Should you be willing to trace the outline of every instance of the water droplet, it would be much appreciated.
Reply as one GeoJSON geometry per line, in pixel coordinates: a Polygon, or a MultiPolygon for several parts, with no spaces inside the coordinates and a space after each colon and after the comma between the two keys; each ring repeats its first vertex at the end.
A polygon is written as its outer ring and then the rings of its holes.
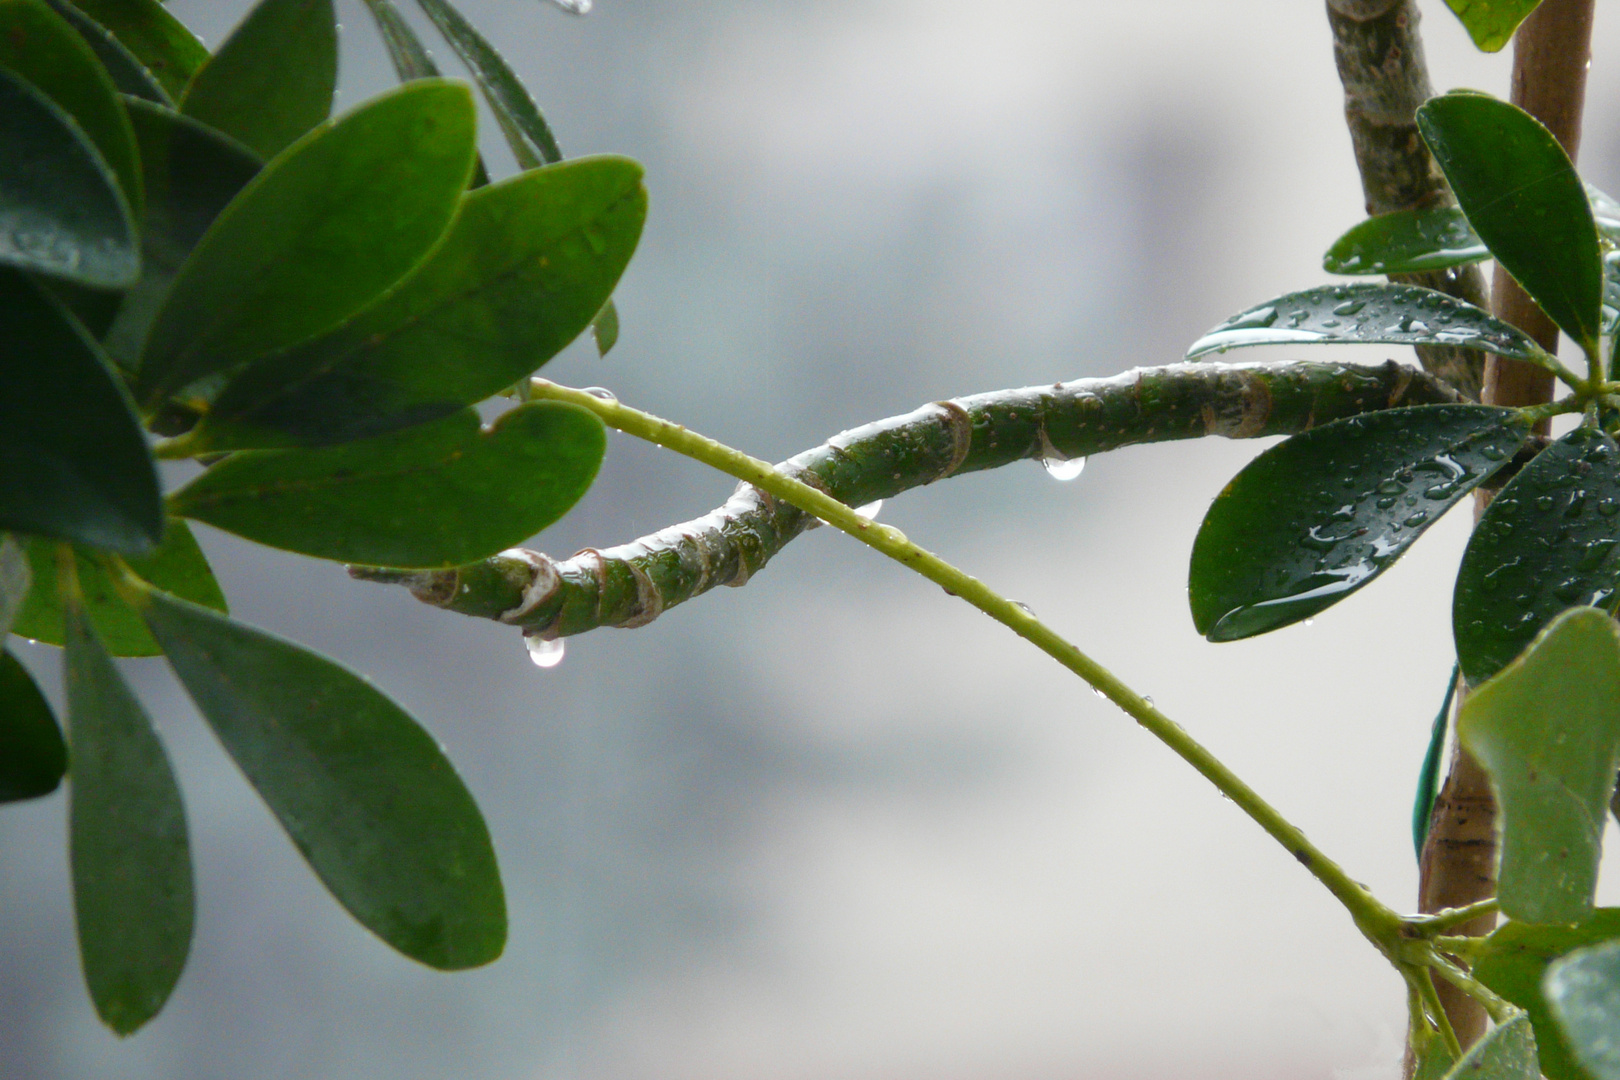
{"type": "Polygon", "coordinates": [[[1301,625],[1304,627],[1309,627],[1313,626],[1315,621],[1313,617],[1304,619],[1301,625]]]}
{"type": "Polygon", "coordinates": [[[1480,454],[1487,459],[1493,461],[1500,461],[1505,459],[1507,455],[1506,451],[1498,446],[1490,445],[1481,448],[1480,454]]]}
{"type": "Polygon", "coordinates": [[[1405,486],[1398,481],[1393,479],[1386,479],[1377,484],[1376,491],[1385,495],[1398,495],[1405,491],[1405,486]]]}
{"type": "Polygon", "coordinates": [[[1598,506],[1598,511],[1600,515],[1607,517],[1611,517],[1620,511],[1620,501],[1611,498],[1603,500],[1598,506]]]}
{"type": "Polygon", "coordinates": [[[1340,304],[1333,308],[1333,314],[1341,316],[1351,316],[1356,314],[1362,310],[1365,306],[1365,301],[1359,300],[1351,300],[1340,304]]]}
{"type": "Polygon", "coordinates": [[[1142,699],[1150,708],[1155,707],[1155,703],[1153,697],[1149,695],[1144,695],[1142,699]]]}
{"type": "Polygon", "coordinates": [[[1072,481],[1080,476],[1086,464],[1086,457],[1068,458],[1063,458],[1053,456],[1041,458],[1042,465],[1052,478],[1059,481],[1072,481]]]}
{"type": "Polygon", "coordinates": [[[524,639],[532,661],[536,666],[546,669],[555,667],[563,661],[565,652],[565,638],[545,638],[538,634],[525,634],[524,639]]]}
{"type": "Polygon", "coordinates": [[[1375,503],[1376,507],[1380,509],[1388,509],[1392,507],[1399,501],[1397,496],[1393,495],[1385,495],[1377,499],[1375,503]]]}
{"type": "Polygon", "coordinates": [[[1099,688],[1093,687],[1093,694],[1100,699],[1107,700],[1107,695],[1099,688]]]}
{"type": "Polygon", "coordinates": [[[583,388],[583,392],[593,397],[606,402],[613,403],[617,403],[617,398],[611,391],[603,387],[595,386],[583,388]]]}
{"type": "Polygon", "coordinates": [[[1231,319],[1219,329],[1244,329],[1269,327],[1277,320],[1278,313],[1275,307],[1267,306],[1231,319]]]}
{"type": "Polygon", "coordinates": [[[1543,512],[1549,512],[1554,508],[1555,502],[1554,498],[1548,494],[1535,499],[1535,505],[1537,509],[1543,512]]]}
{"type": "Polygon", "coordinates": [[[884,499],[878,499],[855,508],[854,512],[858,515],[871,519],[875,519],[880,511],[884,503],[884,499]]]}
{"type": "Polygon", "coordinates": [[[582,16],[591,12],[594,0],[550,0],[556,7],[570,14],[582,16]]]}
{"type": "Polygon", "coordinates": [[[1429,514],[1425,511],[1419,511],[1410,515],[1404,520],[1403,524],[1408,527],[1416,527],[1424,524],[1429,520],[1429,514]]]}

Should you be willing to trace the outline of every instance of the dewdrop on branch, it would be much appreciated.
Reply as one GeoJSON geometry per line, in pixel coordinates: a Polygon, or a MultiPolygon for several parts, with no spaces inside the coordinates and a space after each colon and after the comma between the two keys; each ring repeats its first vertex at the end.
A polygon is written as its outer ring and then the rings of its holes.
{"type": "Polygon", "coordinates": [[[523,635],[532,662],[537,666],[544,669],[554,668],[563,661],[565,653],[565,640],[561,638],[546,638],[537,633],[523,635]]]}

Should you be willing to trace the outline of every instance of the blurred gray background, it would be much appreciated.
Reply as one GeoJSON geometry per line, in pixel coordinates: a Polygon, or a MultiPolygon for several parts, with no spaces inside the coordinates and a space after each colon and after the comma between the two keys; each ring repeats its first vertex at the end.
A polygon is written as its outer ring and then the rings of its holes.
{"type": "MultiPolygon", "coordinates": [[[[503,864],[513,922],[506,956],[486,970],[445,976],[402,960],[349,921],[326,896],[157,661],[128,663],[178,762],[199,870],[199,927],[189,967],[165,1014],[123,1043],[96,1023],[78,974],[64,856],[64,795],[0,813],[0,1077],[212,1080],[305,1077],[634,1080],[658,1078],[1394,1078],[1405,1014],[1401,985],[1296,863],[1128,719],[1007,632],[827,529],[798,541],[744,590],[721,590],[640,630],[575,637],[560,668],[536,670],[513,631],[419,607],[404,591],[349,582],[339,567],[263,550],[199,529],[238,616],[335,654],[416,712],[445,744],[486,811],[503,864]]],[[[1323,280],[1318,254],[1362,212],[1321,5],[1305,1],[605,0],[583,20],[532,0],[469,0],[465,9],[519,68],[570,153],[624,152],[646,163],[652,206],[643,242],[618,294],[624,338],[606,361],[580,342],[545,369],[556,380],[590,385],[775,460],[848,427],[940,397],[1176,361],[1189,341],[1236,309],[1323,280]]],[[[889,503],[882,517],[1034,609],[1177,717],[1386,900],[1409,906],[1416,878],[1407,820],[1417,764],[1447,676],[1450,581],[1468,524],[1457,512],[1377,585],[1304,626],[1242,644],[1204,644],[1185,613],[1185,558],[1208,499],[1263,443],[1145,447],[1094,460],[1075,483],[1055,484],[1036,465],[961,478],[889,503]]],[[[614,436],[601,480],[573,515],[533,544],[560,556],[705,513],[732,484],[686,461],[614,436]]],[[[1620,187],[1620,57],[1608,8],[1599,15],[1582,169],[1599,186],[1620,187]]],[[[1425,26],[1435,84],[1506,92],[1510,58],[1477,55],[1447,11],[1431,1],[1425,26]]],[[[343,108],[389,85],[390,75],[360,4],[344,0],[343,108]]],[[[174,11],[217,45],[246,4],[173,0],[174,11]]],[[[50,679],[53,651],[36,646],[26,660],[50,679]]],[[[511,161],[486,139],[497,172],[511,161]]]]}

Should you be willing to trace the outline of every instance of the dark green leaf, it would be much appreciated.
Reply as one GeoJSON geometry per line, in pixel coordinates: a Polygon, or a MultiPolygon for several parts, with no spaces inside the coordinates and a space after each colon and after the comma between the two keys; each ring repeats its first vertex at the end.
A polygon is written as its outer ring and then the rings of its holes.
{"type": "Polygon", "coordinates": [[[563,156],[548,124],[526,88],[496,49],[445,0],[417,0],[421,7],[468,67],[497,121],[520,168],[525,170],[559,162],[563,156]]]}
{"type": "MultiPolygon", "coordinates": [[[[184,521],[170,520],[162,546],[148,556],[126,560],[138,577],[165,591],[225,613],[227,609],[224,596],[201,550],[184,521]]],[[[76,561],[83,603],[100,639],[111,654],[118,656],[156,656],[162,651],[145,626],[143,616],[125,602],[97,560],[81,555],[76,561]]],[[[56,581],[56,544],[36,538],[27,544],[35,585],[12,630],[21,636],[54,645],[65,643],[64,617],[56,581]]]]}
{"type": "Polygon", "coordinates": [[[181,111],[227,134],[266,159],[273,157],[330,115],[337,75],[337,33],[332,0],[262,0],[195,74],[181,98],[181,111]]]}
{"type": "Polygon", "coordinates": [[[141,224],[142,276],[128,292],[104,341],[114,361],[129,370],[136,366],[152,323],[182,264],[223,209],[257,173],[262,165],[252,153],[233,140],[196,121],[169,110],[131,100],[128,107],[140,150],[147,201],[141,224]]]}
{"type": "Polygon", "coordinates": [[[1576,1063],[1543,994],[1543,974],[1552,961],[1580,947],[1620,938],[1620,908],[1598,908],[1589,919],[1574,927],[1542,926],[1508,922],[1489,936],[1472,972],[1485,986],[1529,1013],[1534,1029],[1543,1071],[1550,1080],[1591,1080],[1576,1063]]]}
{"type": "Polygon", "coordinates": [[[365,0],[366,7],[374,20],[399,80],[403,82],[439,76],[439,69],[414,31],[391,0],[365,0]]]}
{"type": "Polygon", "coordinates": [[[1574,608],[1555,619],[1524,654],[1470,694],[1458,715],[1459,740],[1488,771],[1501,808],[1502,848],[1498,892],[1501,910],[1514,920],[1539,923],[1575,923],[1591,913],[1608,805],[1620,766],[1620,627],[1606,614],[1594,608],[1574,608]]]}
{"type": "Polygon", "coordinates": [[[1447,1076],[1447,1080],[1540,1080],[1541,1074],[1538,1062],[1537,1045],[1529,1018],[1521,1013],[1493,1029],[1470,1049],[1447,1076]]]}
{"type": "Polygon", "coordinates": [[[192,873],[184,812],[179,789],[152,724],[80,613],[70,610],[64,671],[72,752],[70,847],[76,917],[83,967],[92,1000],[102,1021],[122,1036],[134,1032],[160,1011],[182,972],[189,948],[194,918],[192,873]]]}
{"type": "Polygon", "coordinates": [[[216,465],[170,498],[173,511],[268,545],[332,560],[390,567],[449,567],[481,559],[517,544],[560,518],[589,489],[605,449],[605,431],[592,414],[565,404],[536,403],[509,410],[488,431],[480,428],[476,414],[469,408],[433,424],[338,447],[297,451],[244,451],[216,465]]]}
{"type": "Polygon", "coordinates": [[[594,339],[599,356],[605,357],[617,343],[620,330],[619,316],[614,302],[610,299],[603,307],[591,324],[594,339]]]}
{"type": "Polygon", "coordinates": [[[17,538],[9,534],[0,534],[0,638],[10,632],[29,593],[32,577],[27,552],[17,538]]]}
{"type": "Polygon", "coordinates": [[[6,392],[0,395],[0,528],[43,534],[134,554],[147,552],[162,540],[163,520],[158,483],[150,451],[122,384],[115,378],[99,349],[65,309],[16,272],[0,270],[0,369],[6,372],[6,392]],[[71,402],[70,418],[63,414],[71,402]]]}
{"type": "Polygon", "coordinates": [[[403,954],[443,970],[470,967],[494,960],[504,945],[506,922],[504,899],[490,837],[473,799],[430,735],[369,683],[324,657],[186,602],[152,592],[146,616],[178,676],[227,749],[336,899],[361,923],[403,954]]]}
{"type": "Polygon", "coordinates": [[[140,170],[133,133],[111,78],[85,40],[68,23],[41,0],[0,0],[0,65],[30,83],[73,119],[116,177],[130,207],[138,218],[142,200],[140,170]]]}
{"type": "Polygon", "coordinates": [[[1432,815],[1433,805],[1439,789],[1441,762],[1449,728],[1449,722],[1459,676],[1459,668],[1454,664],[1440,710],[1431,726],[1431,737],[1422,762],[1414,803],[1412,827],[1415,853],[1420,862],[1432,815]]]}
{"type": "Polygon", "coordinates": [[[1370,217],[1351,228],[1330,247],[1323,259],[1323,269],[1330,273],[1349,275],[1411,273],[1444,269],[1489,259],[1490,252],[1474,232],[1460,208],[1451,206],[1401,210],[1370,217]]]}
{"type": "Polygon", "coordinates": [[[1443,1039],[1436,1034],[1431,1034],[1427,1044],[1415,1054],[1416,1061],[1411,1080],[1443,1080],[1451,1071],[1455,1063],[1443,1039]]]}
{"type": "Polygon", "coordinates": [[[1497,52],[1507,44],[1518,26],[1539,4],[1541,0],[1446,0],[1447,5],[1464,25],[1477,48],[1486,52],[1497,52]]]}
{"type": "Polygon", "coordinates": [[[1522,331],[1465,302],[1436,291],[1410,285],[1363,283],[1319,287],[1283,296],[1230,317],[1194,343],[1186,355],[1191,358],[1247,346],[1285,344],[1430,344],[1472,348],[1538,364],[1550,363],[1546,353],[1522,331]]]}
{"type": "Polygon", "coordinates": [[[1596,1080],[1620,1080],[1620,942],[1611,942],[1598,947],[1579,951],[1553,963],[1545,975],[1543,992],[1574,1056],[1596,1080]]]}
{"type": "Polygon", "coordinates": [[[209,57],[206,47],[157,0],[71,0],[75,5],[115,36],[155,77],[172,98],[178,98],[195,72],[209,57]]]}
{"type": "Polygon", "coordinates": [[[172,105],[172,100],[162,86],[133,53],[128,50],[114,35],[66,0],[47,0],[53,10],[67,20],[91,48],[119,91],[162,105],[172,105]]]}
{"type": "Polygon", "coordinates": [[[316,130],[262,171],[217,219],[181,269],[151,330],[141,370],[143,389],[152,403],[202,377],[327,331],[370,303],[419,263],[451,221],[472,166],[476,118],[470,95],[463,85],[423,79],[397,89],[316,130]]]}
{"type": "Polygon", "coordinates": [[[0,68],[0,188],[6,195],[0,203],[0,262],[94,286],[120,287],[131,283],[139,273],[139,254],[129,205],[99,154],[76,130],[69,116],[31,85],[0,68]]]}
{"type": "Polygon", "coordinates": [[[1436,405],[1395,409],[1333,422],[1282,442],[1257,457],[1221,492],[1206,515],[1192,551],[1189,589],[1196,629],[1213,641],[1236,640],[1288,625],[1322,610],[1369,582],[1403,553],[1428,526],[1511,457],[1528,436],[1528,426],[1513,410],[1477,405],[1436,405]]]}
{"type": "Polygon", "coordinates": [[[1499,263],[1570,337],[1590,351],[1598,336],[1602,282],[1598,238],[1588,197],[1569,159],[1552,134],[1527,113],[1507,103],[1479,93],[1453,93],[1430,99],[1417,111],[1419,128],[1445,173],[1467,218],[1499,263]]]}
{"type": "Polygon", "coordinates": [[[57,789],[67,767],[66,747],[51,707],[25,668],[9,651],[0,652],[0,803],[38,798],[57,789]]]}
{"type": "Polygon", "coordinates": [[[492,395],[531,373],[583,331],[612,292],[635,247],[645,215],[646,201],[639,165],[621,158],[588,158],[536,170],[468,194],[448,235],[421,268],[386,298],[331,335],[249,365],[225,387],[195,435],[196,449],[337,443],[427,421],[492,395]]]}
{"type": "Polygon", "coordinates": [[[1620,559],[1615,558],[1620,527],[1620,446],[1599,430],[1581,426],[1535,457],[1493,500],[1471,536],[1458,573],[1453,604],[1453,627],[1460,665],[1469,683],[1475,686],[1506,666],[1560,612],[1578,603],[1612,608],[1620,585],[1620,559]]]}

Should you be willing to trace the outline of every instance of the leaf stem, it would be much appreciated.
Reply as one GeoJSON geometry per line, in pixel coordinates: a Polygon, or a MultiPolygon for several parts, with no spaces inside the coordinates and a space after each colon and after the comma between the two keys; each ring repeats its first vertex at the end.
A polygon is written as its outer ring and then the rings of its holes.
{"type": "Polygon", "coordinates": [[[1426,936],[1435,937],[1454,927],[1465,924],[1482,915],[1496,912],[1498,908],[1498,900],[1492,897],[1459,907],[1445,909],[1433,914],[1409,917],[1409,922],[1415,930],[1422,932],[1426,936]]]}
{"type": "Polygon", "coordinates": [[[1413,973],[1412,978],[1455,1063],[1463,1058],[1463,1050],[1451,1020],[1441,1002],[1429,971],[1421,969],[1413,973]]]}

